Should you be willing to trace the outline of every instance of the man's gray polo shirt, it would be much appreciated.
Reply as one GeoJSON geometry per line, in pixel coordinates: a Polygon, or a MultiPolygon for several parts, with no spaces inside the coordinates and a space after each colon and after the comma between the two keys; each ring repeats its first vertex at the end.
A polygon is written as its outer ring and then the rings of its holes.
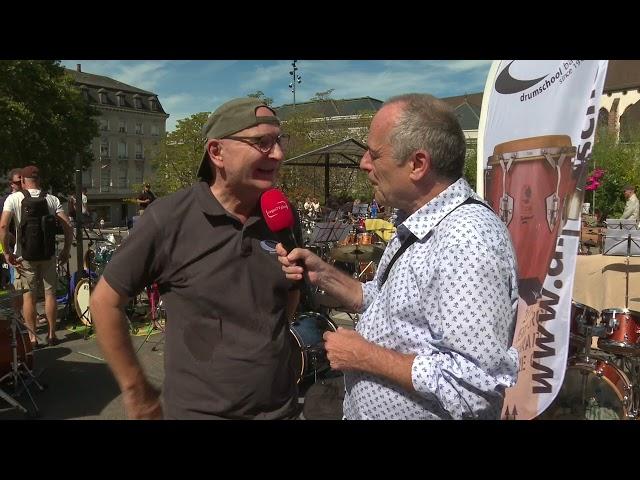
{"type": "Polygon", "coordinates": [[[212,194],[206,181],[157,200],[150,205],[107,265],[104,276],[109,285],[121,294],[132,296],[154,281],[158,283],[167,314],[163,399],[166,418],[280,418],[290,416],[296,408],[297,398],[296,378],[290,362],[291,349],[286,312],[287,293],[295,286],[285,278],[274,250],[278,236],[269,230],[259,209],[243,224],[223,208],[212,194]]]}

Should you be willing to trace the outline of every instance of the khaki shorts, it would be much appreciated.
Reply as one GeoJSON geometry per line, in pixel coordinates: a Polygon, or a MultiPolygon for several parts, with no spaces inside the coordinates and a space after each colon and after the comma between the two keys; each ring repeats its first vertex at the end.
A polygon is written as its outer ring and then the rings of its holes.
{"type": "Polygon", "coordinates": [[[44,290],[56,289],[57,280],[56,261],[55,256],[49,260],[37,261],[31,261],[23,260],[21,267],[16,268],[14,287],[17,289],[27,289],[33,291],[38,291],[38,282],[42,281],[44,284],[44,290]]]}

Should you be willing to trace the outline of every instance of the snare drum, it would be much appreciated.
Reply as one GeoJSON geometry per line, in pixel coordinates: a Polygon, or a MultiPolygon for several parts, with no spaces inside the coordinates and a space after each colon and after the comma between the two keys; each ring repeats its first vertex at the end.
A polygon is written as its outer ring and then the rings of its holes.
{"type": "Polygon", "coordinates": [[[550,135],[515,140],[497,145],[488,160],[485,197],[493,209],[507,225],[512,238],[518,261],[518,273],[521,295],[528,304],[535,302],[548,271],[554,252],[558,233],[567,218],[562,218],[570,195],[575,189],[577,181],[573,174],[572,158],[576,153],[576,147],[571,145],[571,137],[564,135],[550,135]]]}
{"type": "Polygon", "coordinates": [[[329,369],[329,362],[326,357],[326,353],[324,346],[323,334],[327,331],[336,332],[337,328],[330,318],[320,313],[314,312],[306,312],[300,314],[297,318],[290,326],[291,340],[293,349],[292,354],[292,364],[298,378],[298,383],[305,378],[317,372],[321,372],[329,369]]]}
{"type": "MultiPolygon", "coordinates": [[[[570,341],[573,344],[579,346],[583,346],[587,337],[587,327],[595,327],[599,318],[599,312],[591,307],[572,301],[571,308],[570,341]]],[[[588,341],[591,342],[591,335],[588,336],[588,341]]]]}
{"type": "Polygon", "coordinates": [[[625,373],[615,365],[605,360],[592,357],[574,357],[569,360],[562,387],[556,398],[545,412],[541,415],[539,419],[558,420],[562,419],[573,420],[599,420],[606,419],[623,420],[633,418],[633,392],[631,383],[625,373]]]}
{"type": "Polygon", "coordinates": [[[629,309],[611,308],[602,311],[601,323],[606,327],[604,338],[598,338],[598,347],[603,350],[615,354],[633,356],[640,356],[640,313],[629,309]]]}
{"type": "MultiPolygon", "coordinates": [[[[0,378],[12,370],[13,352],[11,344],[12,340],[11,325],[11,321],[4,319],[0,319],[0,378]]],[[[23,361],[29,369],[33,369],[33,349],[26,328],[16,323],[16,331],[17,355],[18,361],[23,361]]]]}
{"type": "Polygon", "coordinates": [[[90,308],[90,301],[91,287],[89,278],[82,278],[76,286],[74,294],[74,302],[77,316],[84,325],[91,326],[92,324],[90,308]]]}
{"type": "Polygon", "coordinates": [[[371,245],[373,242],[373,235],[374,234],[366,232],[368,233],[361,233],[357,234],[357,244],[360,245],[371,245]]]}

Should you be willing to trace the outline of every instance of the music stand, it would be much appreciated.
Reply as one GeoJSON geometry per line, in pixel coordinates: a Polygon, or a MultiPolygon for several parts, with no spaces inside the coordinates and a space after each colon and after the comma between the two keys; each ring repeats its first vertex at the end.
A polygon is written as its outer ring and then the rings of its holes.
{"type": "Polygon", "coordinates": [[[625,255],[626,259],[625,280],[626,280],[625,297],[625,309],[628,309],[629,272],[629,258],[632,256],[640,256],[640,231],[636,230],[632,231],[615,229],[612,234],[609,228],[605,234],[605,248],[603,252],[604,255],[625,255]],[[621,247],[624,249],[625,253],[620,253],[621,247]]]}
{"type": "Polygon", "coordinates": [[[340,242],[346,238],[352,226],[339,221],[335,221],[333,222],[321,222],[316,224],[310,238],[310,243],[313,244],[334,242],[335,243],[340,242]]]}

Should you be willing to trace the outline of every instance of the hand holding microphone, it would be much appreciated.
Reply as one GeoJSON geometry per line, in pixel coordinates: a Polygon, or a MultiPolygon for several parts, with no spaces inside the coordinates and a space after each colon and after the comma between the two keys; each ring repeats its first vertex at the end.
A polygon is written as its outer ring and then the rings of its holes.
{"type": "MultiPolygon", "coordinates": [[[[287,198],[279,189],[273,188],[263,193],[260,200],[263,216],[269,229],[275,233],[281,233],[284,237],[282,243],[288,254],[295,248],[300,248],[294,234],[293,229],[295,222],[293,213],[287,198]]],[[[303,265],[299,265],[303,267],[303,273],[304,291],[313,309],[316,308],[314,297],[311,293],[310,286],[310,282],[307,271],[303,265]]]]}

